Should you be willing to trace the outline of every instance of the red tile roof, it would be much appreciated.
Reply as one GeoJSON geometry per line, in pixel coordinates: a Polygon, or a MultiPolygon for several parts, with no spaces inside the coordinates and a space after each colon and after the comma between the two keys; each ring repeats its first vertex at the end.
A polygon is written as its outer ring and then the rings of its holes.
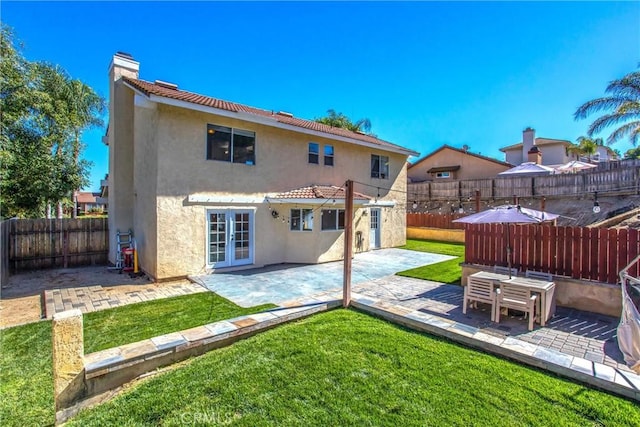
{"type": "MultiPolygon", "coordinates": [[[[277,194],[277,195],[271,199],[345,199],[346,193],[344,189],[336,186],[312,185],[314,186],[303,187],[286,192],[277,194]]],[[[361,193],[354,192],[354,199],[359,200],[371,200],[371,198],[361,193]]]]}
{"type": "Polygon", "coordinates": [[[152,83],[142,80],[123,77],[123,80],[132,87],[148,96],[153,95],[191,103],[208,107],[220,109],[233,112],[243,112],[273,119],[280,123],[324,133],[353,139],[377,145],[382,149],[401,150],[406,151],[407,154],[416,155],[413,151],[392,143],[377,138],[373,136],[350,131],[345,129],[333,127],[313,121],[298,118],[283,114],[276,113],[272,111],[261,109],[219,99],[182,90],[175,89],[162,84],[152,83]]]}
{"type": "Polygon", "coordinates": [[[77,203],[87,203],[92,204],[96,203],[96,196],[91,192],[78,192],[77,195],[77,203]]]}

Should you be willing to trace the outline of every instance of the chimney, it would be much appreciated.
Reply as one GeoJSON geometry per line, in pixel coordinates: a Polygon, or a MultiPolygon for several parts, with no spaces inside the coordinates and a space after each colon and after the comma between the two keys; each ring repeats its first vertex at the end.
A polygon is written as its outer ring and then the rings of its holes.
{"type": "Polygon", "coordinates": [[[522,146],[523,159],[528,157],[529,150],[535,145],[535,129],[531,128],[532,127],[528,127],[523,130],[523,148],[522,146]]]}
{"type": "Polygon", "coordinates": [[[540,150],[537,146],[534,145],[527,153],[527,160],[528,162],[532,162],[538,164],[542,164],[542,154],[540,150]]]}

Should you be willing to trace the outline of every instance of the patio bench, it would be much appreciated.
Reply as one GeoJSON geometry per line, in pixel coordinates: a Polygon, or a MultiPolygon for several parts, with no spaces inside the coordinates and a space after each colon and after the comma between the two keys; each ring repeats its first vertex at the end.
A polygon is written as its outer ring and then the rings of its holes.
{"type": "Polygon", "coordinates": [[[505,283],[503,282],[497,292],[497,297],[495,313],[495,320],[498,324],[500,320],[500,312],[502,308],[518,310],[529,316],[529,323],[528,327],[529,331],[533,330],[533,325],[537,306],[536,303],[537,295],[531,295],[531,291],[514,284],[505,283]]]}
{"type": "Polygon", "coordinates": [[[467,284],[464,288],[463,298],[463,314],[466,314],[469,301],[477,308],[477,302],[487,303],[491,305],[491,321],[494,321],[495,316],[496,296],[494,288],[494,281],[488,279],[478,278],[470,276],[467,280],[467,284]]]}

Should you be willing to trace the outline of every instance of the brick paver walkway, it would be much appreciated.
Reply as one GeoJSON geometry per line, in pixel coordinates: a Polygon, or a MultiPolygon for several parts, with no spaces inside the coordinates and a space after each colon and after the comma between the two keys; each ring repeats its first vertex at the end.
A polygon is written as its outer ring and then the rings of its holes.
{"type": "Polygon", "coordinates": [[[209,292],[206,288],[199,285],[185,280],[178,283],[164,284],[147,284],[131,286],[117,286],[104,288],[100,286],[81,287],[46,290],[45,295],[46,317],[51,318],[56,313],[73,309],[80,309],[83,313],[112,308],[135,303],[202,292],[209,292]]]}

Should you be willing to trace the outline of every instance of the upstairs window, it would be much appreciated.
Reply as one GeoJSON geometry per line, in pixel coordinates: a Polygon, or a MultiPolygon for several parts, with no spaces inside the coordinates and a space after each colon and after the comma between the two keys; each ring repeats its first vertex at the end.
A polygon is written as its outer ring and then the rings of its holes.
{"type": "Polygon", "coordinates": [[[375,155],[371,155],[371,178],[388,179],[389,177],[389,158],[386,156],[375,155]]]}
{"type": "Polygon", "coordinates": [[[436,178],[449,178],[451,177],[450,172],[446,171],[447,172],[437,172],[436,174],[436,178]]]}
{"type": "Polygon", "coordinates": [[[313,209],[291,209],[291,214],[290,231],[313,231],[313,209]]]}
{"type": "Polygon", "coordinates": [[[325,145],[324,148],[324,165],[329,166],[333,166],[334,164],[334,149],[333,145],[325,145]]]}
{"type": "Polygon", "coordinates": [[[330,210],[322,210],[322,230],[340,230],[344,229],[345,217],[345,209],[332,209],[330,210]]]}
{"type": "Polygon", "coordinates": [[[308,145],[308,163],[315,164],[319,164],[319,144],[317,143],[310,142],[308,145]]]}
{"type": "Polygon", "coordinates": [[[207,148],[206,156],[207,160],[216,160],[251,165],[255,165],[255,132],[208,124],[207,127],[207,148]]]}

